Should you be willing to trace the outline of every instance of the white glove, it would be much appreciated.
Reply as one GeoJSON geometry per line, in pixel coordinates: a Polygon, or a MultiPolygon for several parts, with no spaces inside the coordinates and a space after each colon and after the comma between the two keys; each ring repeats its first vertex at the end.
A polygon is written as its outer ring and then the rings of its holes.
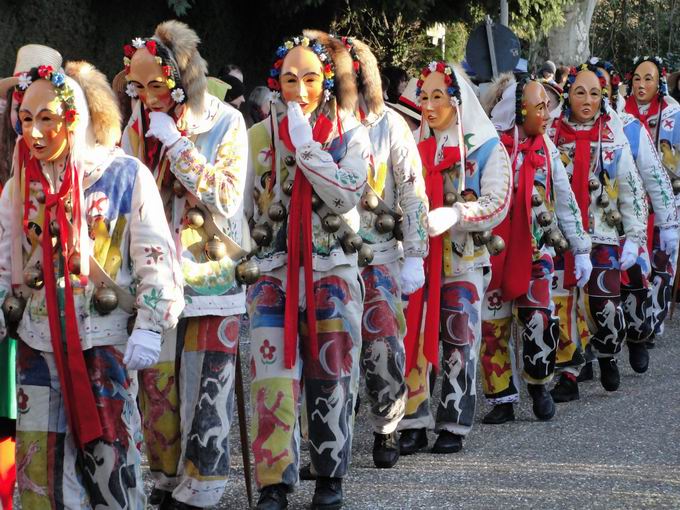
{"type": "Polygon", "coordinates": [[[423,264],[423,259],[418,257],[407,257],[405,260],[401,269],[401,285],[402,293],[408,296],[423,286],[425,282],[425,278],[423,264]]]}
{"type": "Polygon", "coordinates": [[[577,280],[577,286],[582,289],[588,282],[593,268],[592,263],[590,258],[590,254],[576,254],[574,258],[575,258],[575,263],[574,274],[577,280]]]}
{"type": "Polygon", "coordinates": [[[293,145],[296,149],[310,143],[313,139],[312,128],[304,115],[300,106],[296,101],[289,101],[287,114],[288,122],[288,128],[291,141],[293,145]]]}
{"type": "Polygon", "coordinates": [[[680,239],[677,228],[661,228],[659,232],[660,236],[660,249],[668,254],[670,259],[674,261],[677,254],[678,248],[678,243],[680,239]]]}
{"type": "Polygon", "coordinates": [[[177,128],[175,120],[168,114],[161,112],[151,112],[149,115],[150,121],[150,125],[146,134],[146,137],[156,137],[161,143],[167,147],[173,146],[182,136],[177,128]]]}
{"type": "Polygon", "coordinates": [[[620,258],[620,267],[621,271],[625,271],[634,265],[637,261],[639,251],[639,247],[636,243],[629,239],[626,239],[622,251],[620,258]]]}
{"type": "Polygon", "coordinates": [[[129,370],[139,370],[147,368],[153,365],[158,361],[161,349],[161,335],[156,332],[140,329],[135,329],[129,338],[123,361],[129,370]]]}
{"type": "Polygon", "coordinates": [[[457,224],[460,218],[459,212],[454,207],[441,207],[428,212],[428,231],[430,236],[433,237],[440,235],[457,224]]]}

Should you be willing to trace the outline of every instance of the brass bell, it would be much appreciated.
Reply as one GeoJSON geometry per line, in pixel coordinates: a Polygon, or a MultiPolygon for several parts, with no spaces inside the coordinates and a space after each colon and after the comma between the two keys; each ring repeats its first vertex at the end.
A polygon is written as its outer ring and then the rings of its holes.
{"type": "Polygon", "coordinates": [[[477,195],[474,190],[468,189],[464,191],[463,191],[462,195],[463,199],[467,202],[474,202],[478,199],[477,195]]]}
{"type": "Polygon", "coordinates": [[[271,179],[271,172],[267,170],[260,178],[261,183],[261,187],[264,189],[268,189],[269,180],[271,179]]]}
{"type": "Polygon", "coordinates": [[[74,275],[80,275],[81,271],[81,262],[80,253],[75,252],[68,258],[68,264],[69,272],[74,275]]]}
{"type": "Polygon", "coordinates": [[[258,246],[267,246],[271,243],[272,237],[272,232],[271,227],[266,223],[262,223],[264,224],[257,225],[252,229],[251,234],[252,238],[258,246]]]}
{"type": "Polygon", "coordinates": [[[69,199],[64,202],[64,209],[67,214],[70,214],[72,211],[72,203],[70,199],[69,199]]]}
{"type": "Polygon", "coordinates": [[[34,265],[25,269],[23,277],[24,277],[24,283],[30,288],[38,290],[44,286],[44,277],[42,269],[38,265],[34,265]]]}
{"type": "Polygon", "coordinates": [[[598,198],[598,205],[603,208],[608,207],[610,203],[610,200],[608,195],[606,192],[601,194],[598,198]]]}
{"type": "Polygon", "coordinates": [[[295,165],[296,161],[294,156],[290,155],[289,155],[284,158],[284,164],[289,167],[291,167],[295,165]]]}
{"type": "Polygon", "coordinates": [[[593,192],[599,189],[600,185],[600,184],[599,180],[595,178],[591,178],[588,183],[589,191],[593,192]]]}
{"type": "Polygon", "coordinates": [[[341,224],[341,219],[338,215],[330,213],[326,215],[322,220],[322,227],[326,232],[330,233],[334,233],[340,228],[341,224]]]}
{"type": "Polygon", "coordinates": [[[5,300],[2,306],[2,310],[7,324],[16,324],[20,322],[22,318],[26,304],[26,300],[22,297],[17,297],[10,295],[5,300]]]}
{"type": "Polygon", "coordinates": [[[282,188],[283,191],[286,195],[291,196],[292,194],[294,181],[292,180],[288,180],[283,183],[282,188]]]}
{"type": "Polygon", "coordinates": [[[236,279],[239,283],[247,285],[252,285],[259,279],[260,275],[260,271],[259,267],[255,261],[251,259],[249,259],[238,264],[235,271],[236,279]]]}
{"type": "Polygon", "coordinates": [[[541,195],[539,194],[533,194],[531,198],[531,205],[534,207],[538,207],[542,205],[543,203],[543,199],[541,195]]]}
{"type": "Polygon", "coordinates": [[[564,253],[569,249],[570,245],[568,241],[563,236],[558,243],[554,246],[555,252],[559,255],[563,254],[564,253]]]}
{"type": "Polygon", "coordinates": [[[375,228],[379,233],[384,234],[392,231],[395,225],[395,221],[393,217],[389,214],[382,214],[378,216],[375,222],[375,228]]]}
{"type": "Polygon", "coordinates": [[[274,202],[269,206],[268,211],[268,215],[273,221],[278,222],[283,221],[286,217],[287,212],[285,207],[282,202],[274,202]]]}
{"type": "Polygon", "coordinates": [[[493,235],[489,242],[486,245],[489,252],[493,257],[501,253],[505,248],[505,243],[501,236],[493,235]]]}
{"type": "Polygon", "coordinates": [[[607,213],[605,219],[606,221],[609,226],[614,227],[618,225],[622,220],[622,216],[620,212],[616,210],[612,210],[607,213]]]}
{"type": "Polygon", "coordinates": [[[403,237],[403,232],[402,228],[403,220],[402,222],[401,220],[396,222],[394,230],[394,236],[397,241],[403,241],[404,235],[403,237]]]}
{"type": "Polygon", "coordinates": [[[51,236],[54,237],[58,236],[60,231],[59,222],[56,220],[51,220],[49,226],[49,231],[51,236]]]}
{"type": "Polygon", "coordinates": [[[676,195],[680,194],[680,178],[675,178],[671,181],[673,192],[676,195]]]}
{"type": "Polygon", "coordinates": [[[203,226],[205,222],[205,218],[203,213],[199,208],[191,207],[187,212],[186,217],[188,225],[192,228],[199,228],[203,226]]]}
{"type": "Polygon", "coordinates": [[[341,244],[345,253],[353,253],[359,250],[363,246],[363,241],[361,237],[357,234],[352,232],[345,235],[341,240],[341,244]]]}
{"type": "Polygon", "coordinates": [[[548,211],[543,211],[538,214],[537,219],[538,223],[541,227],[545,227],[549,226],[552,222],[553,218],[552,214],[548,211]]]}
{"type": "Polygon", "coordinates": [[[361,200],[361,204],[363,209],[368,211],[372,211],[376,209],[379,204],[379,200],[377,195],[371,190],[367,190],[364,194],[361,200]]]}
{"type": "Polygon", "coordinates": [[[563,238],[563,236],[559,230],[552,230],[548,235],[548,244],[551,246],[556,247],[560,242],[563,238]]]}
{"type": "Polygon", "coordinates": [[[456,193],[452,192],[448,192],[444,194],[444,205],[449,207],[456,203],[458,198],[456,193]]]}
{"type": "Polygon", "coordinates": [[[176,197],[180,198],[184,196],[186,192],[186,188],[184,186],[179,180],[175,179],[173,182],[172,187],[173,193],[174,193],[176,197]]]}
{"type": "Polygon", "coordinates": [[[481,246],[489,243],[492,238],[492,233],[489,229],[488,231],[474,232],[472,236],[475,246],[481,246]]]}
{"type": "Polygon", "coordinates": [[[212,261],[218,261],[224,258],[227,254],[226,246],[219,238],[215,237],[205,243],[204,250],[207,258],[212,261]]]}
{"type": "Polygon", "coordinates": [[[46,201],[46,195],[44,191],[42,190],[38,190],[35,195],[36,201],[41,204],[44,204],[46,201]]]}
{"type": "Polygon", "coordinates": [[[370,245],[364,243],[358,250],[358,264],[360,267],[364,267],[370,264],[374,258],[374,254],[372,249],[370,245]]]}
{"type": "Polygon", "coordinates": [[[323,202],[321,198],[315,193],[314,194],[313,192],[311,201],[312,203],[312,209],[315,211],[319,209],[323,204],[323,202]]]}
{"type": "Polygon", "coordinates": [[[111,289],[105,286],[101,286],[96,289],[93,298],[93,304],[96,311],[101,315],[106,315],[115,310],[118,305],[118,299],[116,293],[111,289]]]}

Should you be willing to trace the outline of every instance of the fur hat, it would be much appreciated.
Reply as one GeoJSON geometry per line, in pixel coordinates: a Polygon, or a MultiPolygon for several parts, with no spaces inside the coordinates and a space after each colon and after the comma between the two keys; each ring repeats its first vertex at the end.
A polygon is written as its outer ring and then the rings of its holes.
{"type": "Polygon", "coordinates": [[[377,60],[367,44],[352,37],[352,46],[360,64],[360,70],[358,80],[358,84],[359,90],[363,98],[370,113],[379,114],[383,111],[384,107],[382,84],[377,60]]]}
{"type": "Polygon", "coordinates": [[[87,103],[92,133],[97,144],[107,147],[113,147],[119,142],[121,135],[121,116],[117,99],[104,74],[99,71],[90,63],[83,61],[75,61],[66,63],[65,74],[76,82],[83,91],[87,103]]]}
{"type": "Polygon", "coordinates": [[[506,72],[493,79],[491,83],[484,93],[480,101],[485,112],[489,115],[497,103],[502,99],[503,93],[511,83],[515,82],[515,78],[512,72],[506,72]]]}
{"type": "Polygon", "coordinates": [[[173,20],[161,23],[156,27],[153,38],[157,40],[167,47],[177,63],[181,77],[182,85],[187,97],[187,106],[194,111],[201,111],[207,87],[207,77],[208,69],[207,62],[203,59],[198,51],[198,46],[200,39],[196,33],[184,23],[173,20]]]}
{"type": "Polygon", "coordinates": [[[302,34],[311,39],[315,39],[325,47],[335,66],[335,93],[338,105],[343,109],[353,112],[356,111],[358,95],[352,60],[351,56],[345,47],[342,42],[332,37],[327,33],[317,30],[305,29],[302,34]]]}

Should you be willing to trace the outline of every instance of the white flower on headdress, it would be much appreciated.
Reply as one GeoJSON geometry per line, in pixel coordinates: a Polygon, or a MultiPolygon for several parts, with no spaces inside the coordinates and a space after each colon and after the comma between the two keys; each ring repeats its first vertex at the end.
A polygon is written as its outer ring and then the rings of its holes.
{"type": "Polygon", "coordinates": [[[646,54],[643,58],[644,60],[648,60],[649,58],[648,54],[647,56],[646,54]]]}
{"type": "Polygon", "coordinates": [[[437,67],[437,63],[433,61],[428,64],[428,68],[431,72],[435,72],[437,67]]]}
{"type": "Polygon", "coordinates": [[[637,56],[633,59],[633,63],[634,65],[638,63],[640,59],[640,58],[641,57],[637,56]]]}
{"type": "Polygon", "coordinates": [[[271,101],[273,102],[277,102],[281,97],[281,95],[279,91],[271,91],[271,101]]]}
{"type": "Polygon", "coordinates": [[[456,106],[460,103],[458,103],[458,99],[455,96],[451,96],[450,98],[450,102],[451,106],[456,106]]]}
{"type": "Polygon", "coordinates": [[[137,98],[138,96],[136,86],[131,83],[128,83],[125,91],[128,96],[132,98],[137,98]]]}
{"type": "Polygon", "coordinates": [[[321,62],[325,62],[326,60],[326,55],[323,53],[322,53],[318,55],[318,59],[319,58],[321,62]]]}
{"type": "Polygon", "coordinates": [[[141,48],[145,47],[145,43],[143,39],[138,37],[134,39],[133,38],[132,43],[133,47],[137,49],[141,49],[141,48]]]}
{"type": "Polygon", "coordinates": [[[592,65],[596,65],[599,61],[600,60],[596,57],[592,57],[589,59],[589,63],[592,65]]]}
{"type": "Polygon", "coordinates": [[[171,92],[171,96],[173,100],[177,103],[181,103],[183,102],[185,98],[185,94],[182,88],[176,88],[171,92]]]}
{"type": "Polygon", "coordinates": [[[31,76],[27,73],[21,73],[18,77],[18,85],[21,90],[25,90],[31,85],[32,81],[31,76]]]}
{"type": "Polygon", "coordinates": [[[293,41],[295,45],[299,45],[300,43],[300,38],[296,36],[296,37],[293,38],[293,41]]]}
{"type": "Polygon", "coordinates": [[[330,100],[331,96],[330,90],[326,89],[324,91],[324,99],[327,103],[330,100]]]}
{"type": "Polygon", "coordinates": [[[449,66],[446,66],[444,69],[444,74],[447,75],[451,75],[452,70],[451,69],[449,66]]]}

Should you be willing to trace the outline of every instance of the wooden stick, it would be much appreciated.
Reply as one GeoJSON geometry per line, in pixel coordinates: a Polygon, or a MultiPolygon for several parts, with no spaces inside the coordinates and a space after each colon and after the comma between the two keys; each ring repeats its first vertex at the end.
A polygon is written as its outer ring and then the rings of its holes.
{"type": "Polygon", "coordinates": [[[247,496],[249,508],[252,508],[253,502],[250,455],[250,447],[248,435],[245,405],[245,398],[241,365],[240,352],[240,345],[236,356],[235,385],[236,399],[237,403],[241,444],[247,496]]]}

